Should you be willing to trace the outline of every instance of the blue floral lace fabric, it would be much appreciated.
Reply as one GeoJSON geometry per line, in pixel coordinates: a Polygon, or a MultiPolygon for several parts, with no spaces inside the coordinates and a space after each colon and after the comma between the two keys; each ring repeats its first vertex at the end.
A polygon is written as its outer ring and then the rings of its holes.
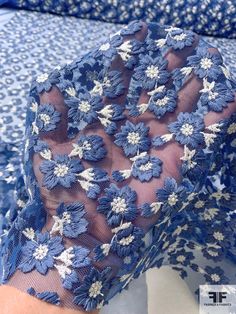
{"type": "Polygon", "coordinates": [[[135,19],[142,19],[149,22],[155,22],[193,30],[198,33],[207,35],[224,37],[229,38],[236,38],[236,9],[234,0],[212,0],[208,1],[198,0],[181,0],[177,1],[171,0],[163,0],[159,1],[153,0],[145,1],[137,0],[139,1],[131,0],[127,1],[123,0],[112,1],[106,0],[101,1],[83,0],[49,0],[45,1],[35,0],[4,0],[6,5],[15,7],[43,12],[49,12],[64,15],[70,15],[82,18],[99,20],[107,22],[118,23],[128,23],[135,19]]]}
{"type": "Polygon", "coordinates": [[[2,239],[3,263],[3,284],[12,285],[40,299],[57,305],[88,311],[101,308],[117,293],[128,287],[130,282],[150,268],[170,264],[184,279],[187,275],[185,267],[204,276],[206,282],[218,284],[231,282],[223,268],[217,265],[225,258],[235,264],[236,257],[235,216],[235,180],[236,121],[235,82],[225,66],[218,50],[190,30],[185,30],[171,26],[134,21],[109,38],[105,43],[79,58],[50,72],[41,73],[32,83],[28,102],[24,148],[24,179],[29,199],[14,221],[7,235],[2,239]],[[210,263],[204,267],[196,263],[193,250],[199,250],[210,263]]]}

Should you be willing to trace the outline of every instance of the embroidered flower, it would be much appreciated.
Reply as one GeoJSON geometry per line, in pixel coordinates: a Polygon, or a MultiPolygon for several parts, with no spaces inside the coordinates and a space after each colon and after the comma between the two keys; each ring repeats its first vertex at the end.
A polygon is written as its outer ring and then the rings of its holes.
{"type": "Polygon", "coordinates": [[[135,124],[131,123],[130,121],[126,121],[126,124],[121,126],[121,132],[115,134],[115,139],[114,143],[123,148],[126,156],[129,156],[134,155],[139,152],[146,151],[149,149],[151,142],[148,136],[149,128],[142,122],[135,124]]]}
{"type": "Polygon", "coordinates": [[[111,37],[109,42],[106,42],[101,45],[97,52],[98,57],[99,56],[102,55],[108,62],[107,61],[107,65],[110,65],[111,62],[113,57],[117,54],[117,50],[116,48],[120,46],[123,42],[123,40],[122,36],[115,34],[115,35],[111,37]]]}
{"type": "Polygon", "coordinates": [[[84,169],[80,161],[81,160],[72,159],[70,158],[66,155],[56,155],[54,159],[55,160],[46,160],[42,162],[40,166],[40,170],[44,175],[43,182],[43,186],[45,186],[49,189],[53,189],[56,185],[60,185],[63,186],[67,188],[71,187],[72,183],[76,182],[76,175],[84,169]]]}
{"type": "Polygon", "coordinates": [[[173,253],[170,253],[169,258],[170,263],[175,265],[176,264],[180,264],[184,266],[188,266],[195,257],[194,256],[192,252],[187,252],[186,250],[182,249],[181,250],[177,250],[173,253]]]}
{"type": "Polygon", "coordinates": [[[110,285],[109,280],[112,268],[108,267],[99,272],[96,268],[92,268],[88,274],[84,276],[83,280],[83,284],[78,287],[74,290],[75,296],[73,300],[73,303],[80,305],[85,309],[83,310],[90,311],[96,309],[104,300],[109,289],[110,285]]]}
{"type": "Polygon", "coordinates": [[[188,65],[193,66],[195,74],[199,76],[199,78],[208,77],[214,79],[212,80],[216,80],[221,73],[222,75],[222,70],[220,66],[221,64],[222,66],[223,62],[222,57],[218,54],[209,52],[206,48],[198,48],[196,54],[187,58],[188,62],[188,65]]]}
{"type": "Polygon", "coordinates": [[[139,66],[135,68],[134,78],[139,82],[140,82],[143,88],[149,90],[153,89],[157,84],[165,84],[169,78],[169,74],[167,70],[167,65],[168,63],[166,59],[158,57],[154,58],[154,59],[148,55],[141,55],[140,60],[140,64],[139,66]]]}
{"type": "Polygon", "coordinates": [[[164,211],[168,211],[168,213],[171,208],[177,208],[180,204],[183,197],[182,192],[183,194],[184,190],[183,186],[178,186],[176,181],[174,178],[168,177],[164,179],[164,187],[159,189],[157,189],[156,193],[158,202],[163,202],[162,210],[164,211]]]}
{"type": "Polygon", "coordinates": [[[104,146],[103,138],[97,135],[88,135],[90,136],[81,135],[78,140],[76,145],[75,143],[72,144],[73,148],[73,149],[69,155],[69,157],[77,156],[81,159],[92,161],[98,161],[102,159],[106,156],[107,152],[104,146]]]}
{"type": "Polygon", "coordinates": [[[89,250],[83,247],[79,246],[74,246],[68,248],[62,252],[59,256],[53,258],[57,261],[57,264],[55,264],[55,268],[57,269],[61,279],[63,287],[70,290],[71,290],[75,282],[78,286],[79,279],[77,273],[74,269],[74,268],[78,268],[85,267],[90,265],[90,258],[88,258],[89,250]]]}
{"type": "Polygon", "coordinates": [[[175,50],[180,49],[184,49],[182,48],[187,47],[192,46],[192,45],[194,41],[194,33],[190,31],[183,31],[182,29],[174,28],[172,30],[171,28],[169,32],[167,28],[167,32],[168,31],[166,38],[166,42],[167,46],[174,48],[175,50]]]}
{"type": "Polygon", "coordinates": [[[22,255],[20,263],[18,267],[21,271],[25,273],[29,272],[34,269],[41,273],[45,275],[49,268],[53,268],[54,264],[53,258],[62,252],[64,248],[62,244],[62,238],[58,236],[50,238],[49,233],[45,232],[46,233],[36,233],[36,241],[34,240],[26,241],[26,244],[22,248],[22,255]]]}
{"type": "Polygon", "coordinates": [[[36,79],[34,84],[35,84],[38,93],[45,92],[43,91],[49,92],[53,85],[59,83],[60,72],[57,69],[49,74],[47,73],[43,73],[39,75],[36,79]]]}
{"type": "Polygon", "coordinates": [[[145,51],[144,50],[143,43],[134,39],[130,40],[128,40],[123,42],[118,48],[117,46],[117,52],[121,58],[124,63],[124,66],[129,69],[132,69],[137,62],[138,58],[137,59],[137,54],[138,54],[145,51]]]}
{"type": "Polygon", "coordinates": [[[162,169],[162,162],[159,158],[152,156],[147,155],[141,158],[137,158],[133,164],[132,169],[132,175],[137,178],[142,182],[147,181],[154,177],[158,178],[160,176],[162,169]]]}
{"type": "Polygon", "coordinates": [[[125,90],[125,87],[123,83],[122,73],[120,71],[116,70],[112,70],[107,72],[107,70],[102,70],[98,75],[97,80],[96,78],[93,82],[94,86],[92,90],[89,92],[93,95],[95,95],[106,96],[110,98],[114,98],[123,94],[125,90]]]}
{"type": "Polygon", "coordinates": [[[196,113],[195,113],[182,112],[178,114],[177,121],[173,122],[168,125],[168,128],[171,133],[175,134],[175,138],[179,143],[188,145],[194,148],[203,143],[204,141],[203,135],[202,135],[201,131],[203,131],[204,127],[204,122],[201,116],[200,116],[196,113]]]}
{"type": "Polygon", "coordinates": [[[128,228],[122,229],[117,232],[115,237],[113,239],[111,245],[111,249],[115,252],[116,252],[118,256],[123,257],[130,255],[130,254],[138,251],[139,249],[144,243],[142,239],[144,236],[144,232],[141,228],[131,225],[128,228]]]}
{"type": "Polygon", "coordinates": [[[37,128],[41,131],[50,131],[55,130],[57,125],[60,121],[60,116],[61,116],[60,112],[56,111],[53,105],[49,104],[42,104],[44,105],[40,105],[38,109],[37,116],[36,124],[37,128]]]}
{"type": "Polygon", "coordinates": [[[215,112],[220,112],[225,108],[223,107],[227,107],[228,103],[234,101],[234,95],[232,91],[224,84],[220,83],[216,83],[215,81],[209,82],[205,77],[203,80],[203,89],[199,91],[202,93],[202,94],[200,98],[201,103],[208,106],[210,110],[217,111],[215,112]]]}
{"type": "Polygon", "coordinates": [[[69,238],[76,238],[87,230],[88,223],[86,219],[84,218],[85,214],[85,210],[83,204],[79,202],[75,202],[67,205],[63,204],[65,203],[60,204],[60,205],[56,210],[57,215],[52,216],[54,220],[54,223],[50,232],[52,234],[59,232],[60,235],[63,235],[69,238]]]}
{"type": "Polygon", "coordinates": [[[227,284],[229,281],[227,277],[225,276],[224,271],[221,267],[217,266],[216,267],[206,266],[204,270],[205,270],[205,272],[204,276],[207,282],[211,284],[227,284]]]}
{"type": "Polygon", "coordinates": [[[101,97],[92,95],[88,92],[82,92],[84,93],[79,93],[78,97],[70,97],[64,101],[69,106],[68,117],[76,124],[82,120],[88,123],[92,123],[98,119],[97,116],[98,116],[97,111],[101,109],[103,106],[101,97]]]}
{"type": "Polygon", "coordinates": [[[134,220],[137,214],[137,208],[135,203],[137,198],[137,193],[127,185],[121,188],[117,187],[113,182],[109,187],[105,189],[105,196],[103,196],[98,199],[98,204],[97,211],[106,215],[109,226],[116,226],[120,224],[123,219],[130,221],[134,220]]]}
{"type": "Polygon", "coordinates": [[[125,26],[121,29],[120,34],[123,36],[129,35],[133,35],[134,34],[142,29],[142,22],[140,21],[134,21],[125,26]]]}
{"type": "Polygon", "coordinates": [[[149,106],[150,111],[151,111],[155,114],[157,118],[161,118],[166,112],[172,112],[174,111],[176,107],[176,103],[177,95],[175,91],[173,90],[167,90],[165,87],[161,92],[157,93],[153,93],[155,94],[150,98],[148,108],[149,106]]]}
{"type": "Polygon", "coordinates": [[[141,211],[141,215],[147,218],[153,216],[151,215],[157,214],[160,210],[163,203],[161,202],[154,202],[152,203],[145,203],[141,206],[140,207],[141,211]]]}
{"type": "Polygon", "coordinates": [[[48,303],[54,304],[56,305],[60,305],[61,301],[59,296],[58,293],[49,291],[45,291],[38,293],[37,294],[35,290],[32,286],[31,288],[27,289],[27,293],[28,293],[33,296],[48,303]]]}

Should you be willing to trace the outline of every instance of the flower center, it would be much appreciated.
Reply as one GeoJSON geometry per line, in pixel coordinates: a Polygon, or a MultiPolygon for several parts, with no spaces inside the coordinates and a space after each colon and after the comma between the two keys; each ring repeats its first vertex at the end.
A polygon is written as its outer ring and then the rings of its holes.
{"type": "Polygon", "coordinates": [[[108,43],[103,44],[101,45],[99,50],[103,51],[107,51],[110,47],[110,44],[108,43]]]}
{"type": "Polygon", "coordinates": [[[164,98],[160,99],[157,100],[156,103],[157,106],[164,106],[168,103],[169,99],[169,97],[165,96],[164,98]]]}
{"type": "Polygon", "coordinates": [[[152,79],[158,77],[159,73],[159,68],[157,66],[151,65],[152,66],[148,66],[145,72],[147,76],[147,77],[152,79]]]}
{"type": "Polygon", "coordinates": [[[56,166],[54,170],[54,174],[58,177],[63,177],[68,173],[69,167],[63,164],[60,164],[56,166]]]}
{"type": "Polygon", "coordinates": [[[178,199],[177,195],[175,195],[177,194],[173,192],[173,193],[169,195],[168,200],[167,200],[169,205],[173,206],[177,203],[178,199]]]}
{"type": "Polygon", "coordinates": [[[34,258],[38,260],[41,260],[47,255],[48,251],[48,246],[44,244],[45,245],[40,244],[35,250],[35,252],[33,254],[34,258]]]}
{"type": "Polygon", "coordinates": [[[44,74],[39,75],[36,80],[38,83],[42,83],[46,81],[48,78],[48,74],[46,73],[42,73],[44,74]]]}
{"type": "Polygon", "coordinates": [[[64,212],[62,216],[63,221],[67,223],[70,223],[71,221],[71,216],[69,212],[64,212]]]}
{"type": "Polygon", "coordinates": [[[89,297],[96,298],[101,292],[102,287],[102,283],[101,281],[98,281],[94,282],[91,286],[89,290],[89,297]]]}
{"type": "Polygon", "coordinates": [[[228,128],[227,132],[230,134],[235,133],[236,131],[236,123],[234,123],[230,124],[230,126],[228,128]]]}
{"type": "Polygon", "coordinates": [[[139,169],[142,171],[147,171],[151,169],[152,169],[153,164],[149,161],[150,162],[148,162],[145,164],[140,166],[139,169]]]}
{"type": "Polygon", "coordinates": [[[213,274],[212,273],[211,278],[214,282],[216,282],[220,281],[220,278],[218,274],[213,274]]]}
{"type": "Polygon", "coordinates": [[[80,102],[79,107],[80,111],[84,112],[88,112],[90,110],[91,106],[88,101],[81,101],[81,104],[80,102]]]}
{"type": "Polygon", "coordinates": [[[50,123],[50,116],[46,114],[39,114],[40,118],[44,123],[46,125],[50,123]]]}
{"type": "Polygon", "coordinates": [[[216,98],[219,94],[216,92],[209,92],[209,97],[208,95],[209,100],[215,100],[216,98]]]}
{"type": "Polygon", "coordinates": [[[203,58],[202,58],[200,62],[201,67],[206,70],[210,69],[213,64],[212,60],[209,58],[205,58],[207,57],[203,58]]]}
{"type": "Polygon", "coordinates": [[[180,263],[185,261],[186,257],[183,255],[179,255],[176,259],[179,263],[180,261],[180,263]]]}
{"type": "Polygon", "coordinates": [[[127,139],[129,143],[134,145],[139,143],[140,139],[140,136],[138,132],[131,132],[129,133],[128,134],[127,139]]]}
{"type": "Polygon", "coordinates": [[[195,208],[202,208],[204,205],[205,204],[204,201],[199,200],[199,202],[198,200],[195,204],[195,208]]]}
{"type": "Polygon", "coordinates": [[[172,37],[177,41],[182,41],[183,40],[188,36],[184,33],[179,34],[172,37]]]}
{"type": "Polygon", "coordinates": [[[134,236],[132,235],[130,235],[127,237],[122,238],[119,242],[121,245],[126,246],[130,244],[134,240],[134,236]]]}
{"type": "Polygon", "coordinates": [[[92,148],[91,143],[87,142],[89,141],[84,141],[83,146],[84,149],[87,150],[91,150],[92,148]]]}
{"type": "Polygon", "coordinates": [[[187,123],[186,123],[184,124],[183,124],[180,130],[181,130],[182,134],[186,135],[184,136],[188,136],[192,135],[192,134],[194,130],[193,126],[187,123]]]}
{"type": "Polygon", "coordinates": [[[127,209],[127,207],[125,199],[120,197],[117,197],[116,199],[115,197],[111,203],[112,211],[114,211],[116,213],[122,213],[126,211],[127,209]]]}
{"type": "Polygon", "coordinates": [[[219,232],[214,232],[213,235],[215,239],[220,241],[224,240],[224,236],[221,232],[217,231],[219,232]]]}

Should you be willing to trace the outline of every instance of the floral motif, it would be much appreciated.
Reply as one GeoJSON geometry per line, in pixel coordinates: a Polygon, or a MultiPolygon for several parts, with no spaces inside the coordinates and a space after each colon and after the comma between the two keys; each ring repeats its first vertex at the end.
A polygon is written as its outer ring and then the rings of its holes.
{"type": "Polygon", "coordinates": [[[203,143],[203,136],[201,132],[204,128],[204,122],[201,116],[196,113],[180,112],[177,118],[177,121],[173,122],[168,125],[168,128],[171,133],[175,134],[175,140],[182,144],[188,145],[194,148],[203,143]]]}
{"type": "Polygon", "coordinates": [[[33,296],[37,297],[37,298],[46,302],[49,303],[56,305],[60,305],[61,301],[59,296],[57,292],[46,291],[38,293],[37,294],[35,290],[32,286],[31,288],[27,289],[27,293],[28,293],[33,296]]]}
{"type": "Polygon", "coordinates": [[[82,120],[88,123],[92,123],[92,122],[97,120],[97,111],[101,109],[103,106],[101,97],[92,95],[88,92],[83,92],[85,93],[79,93],[78,97],[71,97],[64,101],[69,106],[68,117],[73,120],[75,124],[81,121],[82,120]]]}
{"type": "Polygon", "coordinates": [[[209,108],[211,110],[219,112],[223,110],[228,104],[230,102],[234,101],[234,95],[232,91],[224,84],[220,83],[216,83],[215,81],[209,82],[205,77],[203,80],[203,89],[200,90],[201,95],[200,100],[203,105],[207,105],[209,108]]]}
{"type": "Polygon", "coordinates": [[[150,181],[150,179],[154,177],[158,178],[160,176],[162,169],[162,162],[159,158],[152,156],[147,155],[141,158],[137,158],[134,163],[132,169],[132,175],[137,178],[142,182],[146,181],[150,181]]]}
{"type": "Polygon", "coordinates": [[[92,268],[88,274],[84,277],[83,284],[78,287],[79,288],[74,289],[75,296],[73,300],[75,304],[83,306],[84,310],[90,311],[99,307],[99,306],[104,300],[110,285],[109,281],[110,273],[110,267],[108,267],[99,272],[96,268],[92,268]]]}
{"type": "Polygon", "coordinates": [[[37,112],[37,116],[36,125],[40,131],[50,131],[55,130],[57,125],[60,121],[60,118],[61,114],[55,110],[54,106],[53,106],[50,104],[42,104],[44,105],[40,105],[37,112]]]}
{"type": "Polygon", "coordinates": [[[124,257],[129,255],[132,253],[136,252],[144,243],[142,239],[144,236],[144,232],[141,228],[131,225],[128,228],[122,229],[117,232],[111,244],[111,249],[119,255],[117,256],[124,257]]]}
{"type": "Polygon", "coordinates": [[[85,214],[85,210],[83,204],[79,202],[75,202],[68,205],[65,205],[63,202],[56,210],[57,215],[52,216],[54,220],[54,223],[51,229],[50,233],[53,234],[58,232],[61,236],[64,235],[65,237],[72,238],[76,238],[87,230],[88,223],[86,219],[84,218],[85,214]]]}
{"type": "Polygon", "coordinates": [[[47,73],[43,73],[39,75],[36,79],[34,83],[37,89],[37,92],[40,93],[45,92],[49,92],[53,85],[59,83],[60,72],[57,69],[49,74],[47,73]]]}
{"type": "Polygon", "coordinates": [[[27,242],[22,248],[22,257],[20,263],[18,267],[22,272],[26,273],[31,271],[35,269],[42,274],[46,274],[49,268],[53,268],[54,264],[54,257],[61,253],[65,247],[62,244],[62,238],[58,236],[50,238],[49,233],[45,232],[46,233],[36,233],[36,240],[25,241],[27,242]]]}
{"type": "Polygon", "coordinates": [[[115,139],[114,143],[123,148],[126,156],[130,156],[134,155],[139,152],[146,151],[149,149],[151,142],[148,136],[149,128],[142,122],[135,124],[134,124],[127,120],[125,125],[121,125],[121,132],[115,134],[115,139]]]}
{"type": "Polygon", "coordinates": [[[76,175],[82,171],[84,169],[80,161],[81,160],[72,159],[70,158],[66,155],[56,155],[54,159],[54,160],[44,160],[40,166],[40,170],[44,175],[43,182],[43,186],[45,186],[49,189],[53,188],[57,185],[61,185],[67,188],[71,187],[72,183],[76,182],[76,175]]]}
{"type": "Polygon", "coordinates": [[[105,214],[107,218],[108,224],[111,226],[116,226],[120,224],[123,220],[130,221],[134,220],[137,214],[137,209],[135,204],[137,196],[136,192],[129,187],[130,186],[125,186],[119,189],[113,182],[109,187],[105,189],[105,196],[100,197],[98,200],[99,204],[97,208],[98,212],[105,214]]]}
{"type": "Polygon", "coordinates": [[[221,64],[222,66],[222,58],[219,54],[215,53],[211,53],[207,50],[204,48],[198,48],[196,54],[197,55],[190,56],[187,58],[188,62],[188,65],[192,66],[194,69],[195,74],[199,76],[199,78],[208,77],[214,79],[212,80],[216,80],[221,73],[222,75],[222,70],[220,66],[221,64]]]}
{"type": "Polygon", "coordinates": [[[171,27],[165,30],[167,30],[166,44],[171,47],[177,50],[178,49],[182,49],[185,47],[187,47],[192,46],[192,45],[194,41],[194,33],[190,31],[184,31],[181,29],[173,27],[171,27]]]}
{"type": "Polygon", "coordinates": [[[83,158],[84,160],[93,161],[98,161],[104,158],[105,157],[107,152],[104,146],[103,138],[97,135],[91,135],[87,136],[83,135],[81,136],[80,136],[77,142],[72,144],[73,148],[73,149],[69,155],[69,157],[77,156],[81,159],[83,158]]]}
{"type": "Polygon", "coordinates": [[[181,250],[176,250],[176,252],[170,254],[169,260],[171,264],[180,264],[184,266],[188,266],[194,258],[194,256],[192,252],[188,252],[183,249],[181,250]]]}
{"type": "Polygon", "coordinates": [[[169,73],[167,70],[167,65],[168,63],[166,59],[158,57],[154,58],[153,58],[148,55],[143,55],[140,59],[140,64],[139,66],[135,68],[134,78],[139,82],[141,82],[142,87],[145,89],[150,90],[154,88],[157,84],[165,84],[167,81],[169,77],[169,73]]]}
{"type": "Polygon", "coordinates": [[[228,278],[226,277],[222,268],[218,266],[214,267],[208,266],[206,266],[204,270],[205,270],[205,272],[204,276],[208,283],[213,284],[227,284],[228,282],[228,278]]]}
{"type": "Polygon", "coordinates": [[[149,109],[154,113],[157,118],[161,118],[165,113],[174,111],[176,107],[176,102],[177,96],[175,91],[173,90],[167,90],[165,87],[161,92],[157,93],[154,93],[152,97],[150,98],[149,103],[149,109]]]}

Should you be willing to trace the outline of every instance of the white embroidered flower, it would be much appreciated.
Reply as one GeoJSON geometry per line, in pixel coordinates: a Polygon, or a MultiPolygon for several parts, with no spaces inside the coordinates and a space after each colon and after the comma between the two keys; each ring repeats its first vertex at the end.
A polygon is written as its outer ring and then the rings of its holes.
{"type": "Polygon", "coordinates": [[[38,260],[42,260],[45,256],[46,257],[47,254],[49,250],[47,245],[45,244],[40,244],[35,250],[33,254],[33,257],[38,260]]]}
{"type": "Polygon", "coordinates": [[[89,297],[91,298],[95,298],[99,295],[101,294],[102,284],[102,282],[101,281],[97,281],[93,283],[92,284],[89,289],[89,297]]]}
{"type": "Polygon", "coordinates": [[[159,75],[159,68],[157,66],[151,65],[150,66],[149,65],[145,71],[145,75],[146,73],[147,77],[153,79],[158,77],[159,75]]]}
{"type": "Polygon", "coordinates": [[[51,119],[50,120],[50,116],[46,114],[39,114],[39,117],[43,122],[45,126],[49,124],[51,119]]]}
{"type": "Polygon", "coordinates": [[[210,276],[213,282],[217,282],[220,281],[220,276],[217,274],[211,274],[211,276],[210,276]]]}
{"type": "Polygon", "coordinates": [[[63,177],[68,173],[69,169],[69,167],[67,165],[63,164],[58,164],[54,169],[54,174],[58,177],[63,177]]]}
{"type": "Polygon", "coordinates": [[[235,123],[231,123],[228,128],[227,131],[228,134],[231,134],[236,133],[236,123],[234,122],[235,123]]]}
{"type": "Polygon", "coordinates": [[[223,233],[222,233],[218,231],[217,231],[213,233],[213,237],[217,240],[220,241],[224,240],[224,236],[223,233]]]}
{"type": "Polygon", "coordinates": [[[131,144],[136,145],[138,144],[140,140],[140,136],[138,132],[129,132],[127,138],[128,142],[131,144]]]}
{"type": "Polygon", "coordinates": [[[174,192],[170,194],[167,201],[170,206],[174,206],[178,201],[178,198],[176,193],[174,192]]]}
{"type": "Polygon", "coordinates": [[[124,245],[122,246],[126,246],[133,242],[133,240],[136,238],[132,235],[127,236],[129,237],[123,237],[120,241],[119,239],[119,244],[124,245]]]}
{"type": "Polygon", "coordinates": [[[205,57],[201,59],[200,64],[201,68],[205,69],[206,70],[210,69],[213,64],[212,60],[209,58],[205,57]]]}
{"type": "Polygon", "coordinates": [[[87,101],[82,101],[78,104],[80,105],[78,106],[80,111],[84,112],[86,113],[90,111],[91,107],[90,103],[87,101]]]}
{"type": "Polygon", "coordinates": [[[218,213],[219,211],[219,209],[215,208],[208,208],[210,209],[206,209],[203,214],[204,221],[205,220],[213,220],[218,213]]]}
{"type": "Polygon", "coordinates": [[[176,259],[179,263],[183,263],[186,259],[187,258],[183,255],[179,255],[176,259]]]}
{"type": "Polygon", "coordinates": [[[188,136],[192,135],[194,130],[193,126],[188,123],[186,123],[182,125],[180,129],[180,130],[182,133],[183,134],[186,136],[188,136]]]}
{"type": "Polygon", "coordinates": [[[99,49],[101,51],[107,51],[110,47],[110,43],[105,43],[101,45],[99,49]]]}
{"type": "Polygon", "coordinates": [[[111,203],[111,210],[116,213],[122,213],[126,211],[127,211],[127,205],[125,199],[120,197],[116,197],[116,199],[115,197],[111,203]]]}

